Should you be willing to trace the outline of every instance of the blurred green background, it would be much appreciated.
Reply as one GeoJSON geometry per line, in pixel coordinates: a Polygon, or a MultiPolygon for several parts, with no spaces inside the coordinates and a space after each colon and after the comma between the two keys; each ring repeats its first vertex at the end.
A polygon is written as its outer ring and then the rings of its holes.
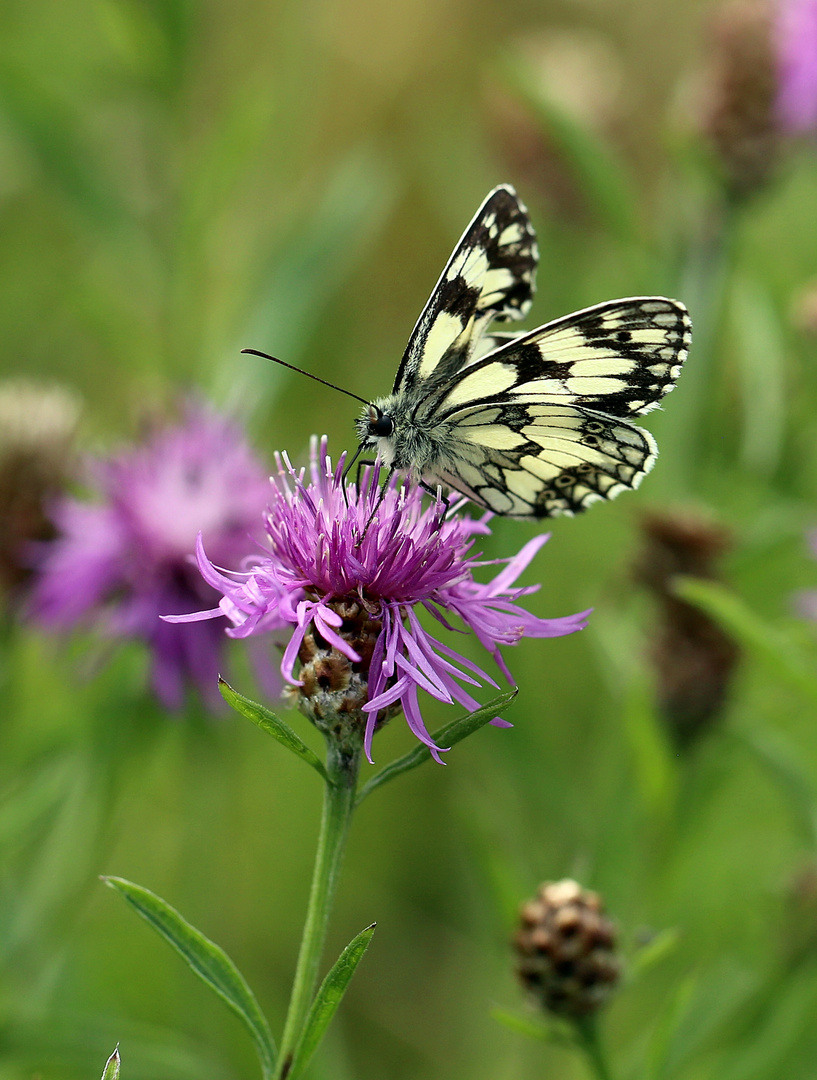
{"type": "MultiPolygon", "coordinates": [[[[730,216],[723,212],[716,173],[694,128],[699,70],[706,60],[711,5],[660,0],[405,0],[393,5],[360,0],[94,0],[6,0],[0,7],[0,329],[4,372],[63,382],[83,395],[82,448],[100,450],[132,437],[144,415],[194,387],[243,417],[260,452],[281,448],[302,459],[310,432],[328,432],[333,453],[353,446],[353,403],[238,350],[265,349],[368,397],[387,392],[410,330],[458,235],[493,184],[513,182],[531,211],[543,254],[531,326],[597,300],[642,293],[672,294],[688,302],[698,337],[678,389],[649,421],[663,454],[641,490],[575,520],[554,520],[551,541],[525,577],[544,584],[530,606],[541,616],[597,609],[583,635],[521,645],[507,657],[521,689],[508,732],[488,727],[448,755],[446,768],[427,765],[367,801],[355,823],[329,939],[328,956],[374,919],[379,930],[311,1074],[317,1080],[583,1078],[586,1063],[564,1048],[527,1039],[490,1018],[494,1007],[530,1016],[513,976],[509,944],[517,907],[545,879],[572,875],[604,895],[628,956],[659,930],[678,928],[676,948],[618,994],[603,1022],[619,1077],[748,1080],[813,1078],[817,1056],[817,650],[812,629],[794,616],[793,593],[817,581],[804,532],[817,521],[817,338],[797,315],[799,295],[817,273],[817,156],[795,147],[767,189],[730,216]],[[731,531],[721,607],[745,654],[724,710],[690,748],[677,749],[657,706],[649,654],[657,610],[634,578],[643,514],[682,507],[731,531]]],[[[104,656],[82,636],[67,644],[15,625],[10,613],[2,633],[0,763],[0,1079],[78,1080],[96,1075],[119,1039],[125,1080],[231,1080],[258,1075],[252,1049],[237,1021],[96,877],[116,873],[157,891],[232,955],[280,1031],[304,911],[321,798],[316,778],[245,721],[163,716],[145,692],[146,655],[137,644],[104,656]]],[[[497,519],[489,554],[516,552],[538,527],[497,519]]],[[[412,744],[398,720],[376,738],[379,765],[412,744]]],[[[430,701],[426,713],[432,731],[452,715],[430,701]]]]}

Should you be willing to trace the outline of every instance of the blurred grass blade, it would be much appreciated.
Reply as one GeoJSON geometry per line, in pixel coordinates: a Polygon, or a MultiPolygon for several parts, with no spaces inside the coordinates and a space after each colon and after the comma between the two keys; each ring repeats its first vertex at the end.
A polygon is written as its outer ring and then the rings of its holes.
{"type": "Polygon", "coordinates": [[[376,924],[372,924],[357,935],[345,948],[321,984],[311,1008],[302,1034],[294,1053],[292,1067],[286,1075],[291,1080],[296,1080],[308,1066],[345,994],[352,977],[372,938],[376,924]]]}
{"type": "Polygon", "coordinates": [[[677,577],[674,581],[674,592],[681,598],[703,610],[732,635],[749,651],[766,661],[779,678],[801,693],[813,703],[817,704],[817,680],[813,660],[807,659],[797,643],[784,633],[767,623],[748,607],[737,595],[721,584],[696,578],[677,577]]]}
{"type": "Polygon", "coordinates": [[[219,689],[226,702],[236,711],[247,718],[312,767],[328,782],[328,776],[323,764],[317,756],[288,725],[263,706],[248,699],[236,691],[224,680],[219,677],[219,689]]]}
{"type": "Polygon", "coordinates": [[[770,775],[786,801],[801,832],[814,851],[817,852],[817,793],[814,782],[798,760],[795,749],[782,739],[779,733],[768,728],[761,730],[754,725],[733,731],[733,735],[747,748],[770,775]]]}
{"type": "Polygon", "coordinates": [[[770,476],[778,465],[783,441],[785,425],[785,345],[779,318],[769,295],[756,281],[740,278],[733,284],[731,320],[739,365],[743,426],[740,456],[744,467],[753,475],[770,476]]]}
{"type": "Polygon", "coordinates": [[[529,64],[516,55],[505,58],[500,73],[504,83],[524,101],[543,130],[562,156],[591,207],[620,238],[630,239],[634,232],[636,216],[636,201],[634,187],[622,163],[598,135],[561,106],[549,98],[529,64]]]}
{"type": "MultiPolygon", "coordinates": [[[[437,746],[452,746],[487,724],[496,715],[502,713],[512,703],[519,690],[515,687],[510,690],[502,693],[479,709],[444,726],[431,736],[437,746]]],[[[412,750],[384,768],[363,786],[357,797],[356,805],[360,804],[371,792],[384,783],[415,768],[431,758],[430,750],[420,743],[412,750]]]]}
{"type": "Polygon", "coordinates": [[[226,401],[230,409],[247,410],[248,402],[258,416],[286,377],[277,365],[249,362],[237,365],[236,356],[241,348],[254,347],[296,364],[321,323],[322,310],[377,237],[392,206],[396,188],[394,176],[384,160],[371,146],[363,145],[353,149],[337,165],[320,203],[311,206],[309,216],[296,221],[288,238],[271,254],[269,268],[260,275],[256,306],[217,379],[213,397],[226,401]]]}
{"type": "Polygon", "coordinates": [[[566,1030],[562,1031],[554,1024],[523,1016],[505,1009],[493,1008],[490,1013],[491,1018],[516,1034],[538,1041],[554,1043],[569,1046],[575,1045],[575,1041],[570,1032],[566,1030]]]}
{"type": "Polygon", "coordinates": [[[635,981],[643,974],[662,961],[676,950],[681,940],[681,936],[677,928],[667,928],[657,933],[651,940],[641,947],[626,961],[625,978],[628,983],[635,981]]]}
{"type": "Polygon", "coordinates": [[[689,1010],[697,984],[697,976],[691,975],[682,980],[661,1014],[649,1048],[646,1068],[643,1073],[644,1080],[662,1080],[669,1073],[669,1065],[678,1031],[689,1010]]]}
{"type": "Polygon", "coordinates": [[[119,1051],[117,1046],[107,1061],[103,1072],[101,1080],[119,1080],[120,1072],[120,1060],[119,1051]]]}
{"type": "Polygon", "coordinates": [[[632,620],[623,620],[618,612],[598,610],[594,615],[595,642],[602,650],[603,668],[611,695],[620,700],[623,725],[633,760],[637,790],[650,815],[663,822],[668,822],[677,796],[679,777],[678,763],[672,753],[666,730],[656,712],[654,687],[647,671],[642,640],[635,631],[632,620]]]}
{"type": "Polygon", "coordinates": [[[83,115],[69,105],[67,99],[58,97],[35,79],[32,69],[19,67],[5,57],[0,64],[0,115],[55,189],[77,209],[93,227],[120,226],[128,222],[127,212],[116,192],[115,186],[105,175],[106,163],[86,136],[83,115]]]}
{"type": "Polygon", "coordinates": [[[118,877],[102,877],[103,881],[122,896],[179,954],[199,977],[216,993],[245,1024],[256,1046],[265,1080],[272,1076],[277,1053],[268,1024],[252,992],[241,974],[225,952],[188,923],[178,912],[159,897],[145,888],[118,877]]]}

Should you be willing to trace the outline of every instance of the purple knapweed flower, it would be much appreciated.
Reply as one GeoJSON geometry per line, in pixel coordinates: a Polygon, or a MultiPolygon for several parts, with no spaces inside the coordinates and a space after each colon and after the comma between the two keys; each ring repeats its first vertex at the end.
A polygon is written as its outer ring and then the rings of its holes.
{"type": "Polygon", "coordinates": [[[108,635],[146,640],[152,653],[152,685],[163,704],[176,710],[182,706],[187,686],[195,687],[214,709],[222,705],[216,682],[223,665],[225,639],[219,625],[174,626],[159,619],[165,612],[194,611],[217,600],[217,594],[202,579],[192,558],[198,533],[203,535],[214,558],[236,563],[258,547],[251,534],[260,534],[259,521],[270,495],[269,476],[248,445],[236,424],[201,404],[187,404],[181,423],[154,431],[142,444],[90,465],[90,485],[98,497],[96,503],[63,497],[52,510],[60,536],[52,543],[43,545],[29,614],[47,629],[68,630],[82,623],[93,623],[108,635]]]}
{"type": "MultiPolygon", "coordinates": [[[[434,636],[420,623],[419,612],[423,608],[448,632],[457,619],[487,648],[509,682],[511,678],[499,646],[516,644],[522,637],[560,637],[585,627],[588,612],[556,619],[537,618],[516,603],[539,586],[513,587],[515,581],[549,537],[537,536],[513,558],[483,561],[471,552],[476,536],[489,533],[487,514],[477,521],[456,512],[443,517],[443,503],[422,507],[422,490],[391,478],[381,493],[378,466],[365,473],[360,489],[342,482],[343,458],[333,470],[324,441],[313,440],[309,473],[294,470],[286,457],[280,458],[265,522],[267,554],[247,560],[244,572],[221,570],[206,538],[199,538],[196,557],[204,579],[224,595],[216,609],[175,620],[204,619],[226,614],[234,626],[226,632],[240,638],[273,630],[292,631],[280,665],[284,678],[299,691],[303,709],[315,721],[315,711],[304,699],[334,690],[362,689],[354,709],[365,725],[364,749],[371,762],[371,741],[376,728],[400,706],[414,735],[442,760],[422,718],[417,693],[421,689],[441,701],[475,709],[479,704],[460,684],[481,685],[478,679],[497,685],[488,674],[434,636]],[[474,580],[475,568],[504,563],[503,569],[487,584],[474,580]],[[315,656],[322,651],[321,669],[314,667],[315,656]],[[327,650],[342,664],[326,662],[327,650]]],[[[497,718],[494,724],[512,726],[497,718]]]]}
{"type": "Polygon", "coordinates": [[[817,0],[777,0],[775,7],[775,35],[778,60],[778,87],[777,108],[781,126],[791,134],[817,133],[817,0]]]}

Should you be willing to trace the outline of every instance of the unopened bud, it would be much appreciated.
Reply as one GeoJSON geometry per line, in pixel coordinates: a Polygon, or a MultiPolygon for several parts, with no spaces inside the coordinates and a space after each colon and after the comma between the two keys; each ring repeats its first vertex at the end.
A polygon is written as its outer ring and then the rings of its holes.
{"type": "Polygon", "coordinates": [[[658,603],[658,625],[652,637],[650,656],[654,668],[659,709],[677,746],[686,747],[719,716],[725,706],[739,654],[738,646],[707,614],[674,594],[674,578],[685,576],[714,580],[719,578],[719,560],[729,547],[729,538],[724,530],[689,514],[654,514],[642,520],[644,545],[635,569],[637,579],[654,594],[658,603]]]}
{"type": "Polygon", "coordinates": [[[779,76],[773,28],[773,11],[767,0],[732,0],[717,12],[711,31],[711,62],[701,109],[700,126],[717,157],[728,193],[735,198],[745,197],[762,188],[774,173],[778,159],[781,134],[777,111],[779,76]]]}

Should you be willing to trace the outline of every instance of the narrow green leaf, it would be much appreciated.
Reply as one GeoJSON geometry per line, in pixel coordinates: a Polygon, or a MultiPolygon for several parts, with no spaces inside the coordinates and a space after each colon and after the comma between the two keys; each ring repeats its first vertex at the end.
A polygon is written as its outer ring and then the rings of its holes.
{"type": "MultiPolygon", "coordinates": [[[[439,746],[452,746],[487,724],[496,715],[503,712],[512,703],[519,689],[515,687],[502,693],[477,710],[446,725],[433,734],[433,741],[439,746]]],[[[371,792],[384,783],[415,768],[431,758],[429,748],[419,743],[416,747],[381,770],[364,785],[357,797],[356,805],[360,804],[371,792]]]]}
{"type": "Polygon", "coordinates": [[[738,366],[742,404],[743,425],[740,455],[744,467],[751,476],[770,477],[778,466],[786,428],[786,388],[787,346],[780,316],[769,292],[756,280],[736,275],[730,290],[732,310],[731,314],[737,348],[738,366]]]}
{"type": "Polygon", "coordinates": [[[232,1010],[245,1024],[256,1046],[265,1079],[272,1076],[276,1057],[275,1045],[266,1020],[252,992],[241,974],[226,953],[186,921],[178,912],[159,897],[145,888],[118,877],[102,877],[104,882],[122,895],[151,926],[173,947],[192,969],[232,1010]]]}
{"type": "Polygon", "coordinates": [[[352,977],[372,938],[376,924],[372,924],[359,933],[345,948],[321,984],[308,1015],[304,1029],[293,1056],[293,1064],[286,1076],[291,1080],[295,1080],[305,1070],[327,1029],[344,996],[352,977]]]}
{"type": "Polygon", "coordinates": [[[120,1072],[120,1058],[117,1044],[117,1046],[107,1061],[103,1072],[101,1080],[119,1080],[120,1072]]]}
{"type": "Polygon", "coordinates": [[[323,764],[317,756],[287,724],[263,706],[245,697],[236,691],[223,679],[219,677],[219,689],[225,700],[231,707],[254,723],[318,772],[324,780],[328,782],[328,776],[323,764]]]}
{"type": "Polygon", "coordinates": [[[677,928],[668,928],[656,933],[651,940],[641,947],[627,960],[626,969],[626,979],[629,984],[674,952],[681,940],[681,936],[677,928]]]}
{"type": "Polygon", "coordinates": [[[690,577],[677,577],[674,582],[674,591],[678,596],[703,610],[725,629],[736,637],[745,648],[766,661],[776,674],[813,703],[817,703],[817,681],[812,660],[806,658],[798,644],[783,632],[769,624],[748,607],[739,597],[726,587],[718,583],[690,577]]]}
{"type": "Polygon", "coordinates": [[[501,1008],[493,1008],[490,1014],[493,1019],[516,1034],[539,1041],[555,1043],[562,1045],[574,1045],[575,1041],[570,1031],[566,1029],[562,1030],[554,1023],[548,1023],[537,1018],[535,1020],[501,1008]]]}
{"type": "Polygon", "coordinates": [[[669,1062],[675,1040],[680,1026],[689,1009],[691,1001],[697,985],[697,975],[690,975],[681,981],[669,999],[660,1015],[649,1046],[646,1065],[644,1073],[645,1080],[664,1080],[669,1070],[669,1062]]]}

